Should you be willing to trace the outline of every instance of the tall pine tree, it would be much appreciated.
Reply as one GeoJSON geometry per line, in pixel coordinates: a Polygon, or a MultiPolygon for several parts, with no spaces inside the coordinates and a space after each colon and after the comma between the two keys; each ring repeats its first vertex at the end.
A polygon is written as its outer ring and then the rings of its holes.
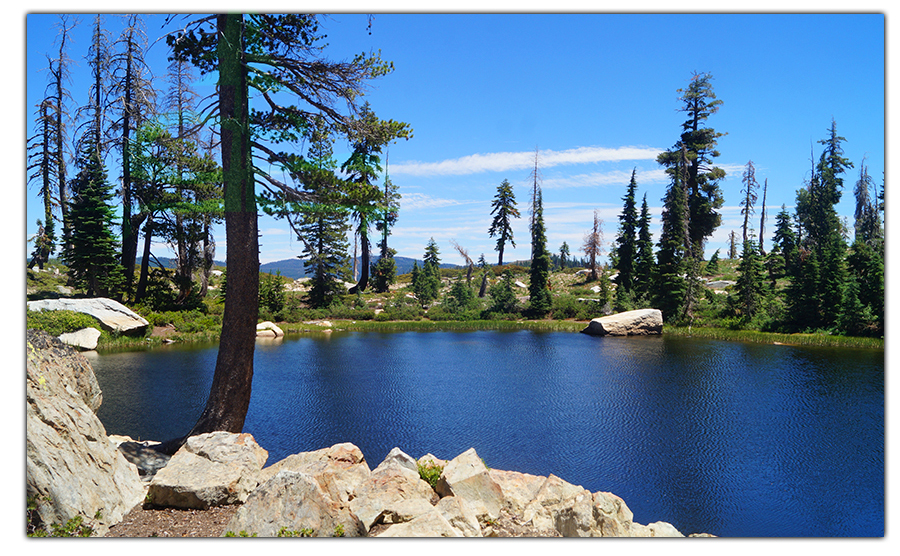
{"type": "Polygon", "coordinates": [[[551,259],[550,254],[546,247],[546,234],[543,216],[542,197],[540,189],[538,187],[534,204],[532,232],[532,254],[529,289],[530,299],[528,311],[533,318],[541,318],[550,312],[552,303],[549,286],[551,259]]]}
{"type": "Polygon", "coordinates": [[[615,267],[618,271],[618,275],[615,281],[617,285],[617,292],[622,291],[631,292],[634,288],[635,261],[637,254],[637,231],[639,224],[635,198],[637,186],[636,177],[636,169],[634,169],[624,199],[623,210],[619,217],[620,225],[619,232],[616,242],[615,257],[616,263],[615,267]]]}

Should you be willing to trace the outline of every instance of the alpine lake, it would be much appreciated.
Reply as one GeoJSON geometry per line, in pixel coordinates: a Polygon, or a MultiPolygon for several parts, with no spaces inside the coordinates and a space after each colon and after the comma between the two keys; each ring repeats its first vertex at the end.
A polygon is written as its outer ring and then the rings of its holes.
{"type": "MultiPolygon", "coordinates": [[[[489,467],[546,476],[551,474],[592,491],[609,491],[623,498],[640,524],[666,520],[684,533],[709,533],[724,537],[884,537],[885,479],[885,350],[789,346],[661,336],[613,338],[574,333],[522,331],[461,332],[352,332],[312,333],[257,343],[251,404],[244,429],[268,452],[269,465],[291,454],[351,442],[360,448],[373,469],[395,446],[415,458],[430,453],[449,460],[473,446],[489,467]]],[[[203,409],[213,376],[218,346],[192,344],[88,356],[104,394],[98,414],[109,433],[145,440],[168,440],[188,431],[203,409]]]]}

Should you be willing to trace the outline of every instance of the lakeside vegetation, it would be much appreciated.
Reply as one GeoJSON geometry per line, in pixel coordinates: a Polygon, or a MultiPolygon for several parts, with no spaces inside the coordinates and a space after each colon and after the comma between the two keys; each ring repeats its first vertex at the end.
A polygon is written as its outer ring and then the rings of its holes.
{"type": "MultiPolygon", "coordinates": [[[[543,318],[529,318],[523,313],[528,291],[514,283],[525,284],[528,279],[528,267],[513,264],[502,266],[499,278],[492,266],[481,270],[489,276],[489,286],[502,287],[504,274],[512,278],[517,309],[505,314],[486,310],[494,304],[492,297],[478,298],[475,291],[463,309],[455,297],[465,283],[466,269],[440,269],[441,285],[438,299],[425,308],[415,299],[410,274],[398,276],[396,284],[386,293],[346,294],[328,309],[313,309],[304,301],[306,280],[294,280],[271,274],[261,274],[259,321],[274,321],[288,336],[343,331],[367,332],[517,330],[580,332],[590,320],[612,311],[616,286],[609,278],[610,269],[602,268],[600,279],[593,281],[580,271],[581,267],[554,270],[550,275],[552,287],[550,315],[543,318]]],[[[126,304],[150,322],[150,328],[143,336],[133,337],[102,331],[98,346],[100,352],[158,347],[171,343],[214,343],[219,341],[224,303],[220,294],[225,276],[212,276],[208,297],[195,299],[192,307],[179,309],[174,303],[178,292],[173,285],[167,289],[160,279],[164,271],[155,272],[153,303],[126,304]]],[[[729,296],[734,294],[734,286],[727,287],[705,297],[693,326],[664,325],[664,335],[774,344],[884,349],[884,339],[836,335],[822,331],[815,333],[784,333],[742,329],[733,318],[726,316],[729,296]]],[[[91,316],[65,311],[39,312],[27,311],[27,327],[43,329],[54,336],[97,324],[91,316]]],[[[66,268],[54,260],[42,272],[28,270],[28,299],[60,296],[60,288],[76,297],[84,293],[66,288],[66,268]]],[[[739,262],[725,259],[718,262],[718,272],[703,277],[708,281],[735,281],[739,262]]]]}

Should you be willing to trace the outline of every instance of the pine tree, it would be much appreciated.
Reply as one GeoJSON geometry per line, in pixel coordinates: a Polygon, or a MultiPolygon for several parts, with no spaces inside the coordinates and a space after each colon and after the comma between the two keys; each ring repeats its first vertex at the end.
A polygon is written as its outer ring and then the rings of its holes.
{"type": "Polygon", "coordinates": [[[542,194],[538,188],[534,205],[532,233],[532,258],[531,262],[529,292],[530,296],[529,313],[533,318],[540,318],[549,313],[552,305],[549,284],[550,268],[551,264],[550,255],[546,247],[546,236],[544,224],[542,204],[542,194]]]}
{"type": "Polygon", "coordinates": [[[520,213],[517,208],[513,188],[505,178],[499,187],[498,185],[497,193],[492,204],[492,212],[494,218],[489,229],[489,237],[498,237],[495,250],[499,252],[498,266],[502,266],[504,250],[507,243],[515,247],[514,235],[511,223],[511,218],[520,218],[520,213]]]}
{"type": "Polygon", "coordinates": [[[688,249],[690,256],[702,259],[704,242],[721,223],[721,216],[717,211],[724,203],[718,182],[725,177],[725,170],[713,165],[713,160],[718,157],[717,139],[725,134],[705,126],[707,118],[718,111],[723,101],[717,99],[711,84],[712,76],[708,73],[694,73],[687,89],[680,89],[682,105],[681,111],[687,113],[687,119],[682,125],[682,133],[679,141],[670,149],[660,154],[656,161],[665,167],[668,174],[683,173],[683,185],[686,190],[686,201],[688,208],[687,226],[690,245],[688,249]]]}
{"type": "Polygon", "coordinates": [[[559,258],[560,264],[560,268],[564,270],[566,268],[566,264],[569,260],[570,254],[570,249],[566,241],[564,241],[560,248],[559,258]]]}
{"type": "Polygon", "coordinates": [[[155,110],[156,92],[152,85],[152,75],[144,57],[147,47],[147,39],[142,19],[138,14],[125,15],[125,27],[117,43],[121,50],[111,56],[112,74],[111,90],[112,102],[119,117],[112,122],[112,130],[117,133],[115,142],[121,152],[122,174],[120,191],[122,198],[122,245],[121,262],[125,272],[126,290],[132,292],[137,249],[139,228],[145,216],[133,213],[135,203],[132,184],[132,169],[129,144],[133,135],[145,119],[152,117],[155,110]]]}
{"type": "Polygon", "coordinates": [[[761,308],[765,294],[764,267],[754,238],[752,234],[743,245],[741,263],[737,266],[738,278],[735,286],[740,313],[745,322],[750,321],[761,308]]]}
{"type": "Polygon", "coordinates": [[[687,191],[680,173],[675,172],[663,200],[662,228],[656,256],[657,262],[656,272],[652,292],[656,307],[662,311],[664,319],[674,322],[680,320],[685,304],[685,298],[688,291],[688,282],[683,276],[687,273],[686,263],[688,237],[686,232],[688,223],[687,191]]]}
{"type": "Polygon", "coordinates": [[[88,296],[119,297],[124,278],[118,259],[119,246],[112,232],[114,213],[111,203],[113,198],[111,186],[107,183],[107,175],[96,149],[89,143],[75,162],[79,170],[70,184],[73,197],[70,214],[72,226],[70,244],[63,254],[74,284],[84,289],[88,296]]]}
{"type": "Polygon", "coordinates": [[[651,218],[645,192],[643,197],[639,225],[635,266],[634,289],[634,297],[636,301],[641,300],[649,301],[654,271],[656,264],[653,251],[652,235],[650,230],[651,218]]]}
{"type": "MultiPolygon", "coordinates": [[[[333,156],[333,140],[331,132],[322,117],[316,117],[311,120],[309,130],[309,142],[306,161],[295,168],[297,176],[303,184],[303,188],[310,196],[313,201],[296,206],[298,214],[294,228],[303,245],[304,268],[311,278],[310,287],[306,300],[313,307],[326,308],[346,292],[344,281],[348,276],[348,261],[347,252],[349,247],[346,237],[349,229],[347,209],[341,206],[341,183],[335,172],[337,164],[333,156]]],[[[292,217],[288,215],[288,221],[293,222],[292,217]]]]}
{"type": "Polygon", "coordinates": [[[436,243],[433,238],[430,238],[425,251],[422,269],[420,271],[414,262],[412,281],[412,288],[417,298],[422,305],[427,305],[438,298],[441,284],[439,251],[436,243]]]}
{"type": "Polygon", "coordinates": [[[719,254],[720,250],[718,248],[710,258],[706,265],[705,272],[708,275],[715,275],[720,272],[719,263],[719,254]]]}
{"type": "Polygon", "coordinates": [[[616,262],[614,266],[619,272],[615,281],[618,289],[630,291],[634,288],[634,270],[637,247],[638,216],[635,197],[637,187],[636,176],[636,169],[634,169],[626,193],[623,210],[619,217],[620,224],[619,233],[616,241],[615,256],[616,262]]]}

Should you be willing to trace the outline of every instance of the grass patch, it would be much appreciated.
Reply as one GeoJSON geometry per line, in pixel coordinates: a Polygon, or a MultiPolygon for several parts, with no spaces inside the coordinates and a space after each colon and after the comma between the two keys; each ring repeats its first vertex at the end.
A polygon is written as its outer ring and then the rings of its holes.
{"type": "Polygon", "coordinates": [[[666,325],[664,329],[664,334],[670,336],[692,337],[730,341],[734,341],[801,346],[832,347],[874,349],[884,349],[884,339],[874,338],[843,336],[824,334],[805,334],[801,333],[789,334],[764,332],[749,330],[734,330],[722,328],[700,327],[674,327],[666,325]]]}

